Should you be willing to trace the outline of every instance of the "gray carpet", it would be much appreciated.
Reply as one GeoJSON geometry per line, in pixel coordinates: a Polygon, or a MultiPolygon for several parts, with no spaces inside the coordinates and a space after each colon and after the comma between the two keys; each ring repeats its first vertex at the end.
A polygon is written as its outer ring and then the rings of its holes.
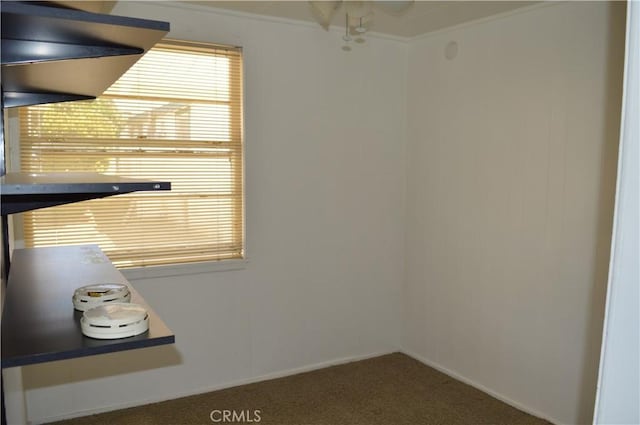
{"type": "Polygon", "coordinates": [[[455,380],[403,354],[396,353],[301,374],[153,404],[58,422],[67,425],[102,424],[201,424],[226,423],[258,423],[268,425],[349,425],[486,424],[541,425],[547,422],[516,409],[472,387],[455,380]]]}

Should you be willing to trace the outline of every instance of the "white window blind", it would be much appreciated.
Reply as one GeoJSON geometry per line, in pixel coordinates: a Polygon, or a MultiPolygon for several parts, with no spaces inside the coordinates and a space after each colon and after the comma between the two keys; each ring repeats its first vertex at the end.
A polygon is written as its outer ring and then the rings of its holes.
{"type": "Polygon", "coordinates": [[[93,101],[70,102],[26,107],[20,110],[20,160],[22,172],[90,171],[127,177],[171,181],[171,192],[135,193],[38,210],[23,214],[24,239],[26,247],[97,243],[118,267],[131,267],[242,258],[244,254],[243,213],[242,60],[241,50],[191,43],[168,42],[156,46],[100,97],[93,101]]]}

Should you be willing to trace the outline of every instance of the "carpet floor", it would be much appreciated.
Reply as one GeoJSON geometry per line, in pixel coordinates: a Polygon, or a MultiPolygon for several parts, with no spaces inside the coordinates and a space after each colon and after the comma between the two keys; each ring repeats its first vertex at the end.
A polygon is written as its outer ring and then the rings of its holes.
{"type": "Polygon", "coordinates": [[[396,353],[291,376],[168,401],[57,422],[61,425],[108,424],[168,424],[173,425],[231,423],[249,423],[265,425],[396,425],[440,424],[444,425],[473,424],[543,425],[548,422],[518,410],[470,386],[460,382],[403,354],[396,353]]]}

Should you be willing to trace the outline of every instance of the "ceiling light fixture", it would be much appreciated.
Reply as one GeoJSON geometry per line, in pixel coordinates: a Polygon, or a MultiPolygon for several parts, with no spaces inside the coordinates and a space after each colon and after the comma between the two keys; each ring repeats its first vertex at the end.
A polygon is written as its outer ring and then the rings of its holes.
{"type": "Polygon", "coordinates": [[[350,35],[349,22],[349,16],[347,12],[346,16],[345,35],[342,37],[345,42],[345,43],[342,48],[343,51],[347,51],[347,52],[352,50],[349,44],[349,43],[352,39],[350,35]]]}
{"type": "Polygon", "coordinates": [[[339,1],[309,1],[312,13],[317,22],[327,31],[333,18],[340,7],[343,6],[345,17],[345,33],[342,38],[346,42],[341,49],[345,51],[352,51],[351,47],[349,43],[354,40],[357,43],[362,44],[366,42],[364,36],[369,30],[373,21],[374,12],[373,11],[374,7],[388,14],[399,16],[405,12],[414,2],[414,0],[368,1],[345,0],[339,1]],[[352,38],[352,34],[356,35],[355,39],[352,38]]]}

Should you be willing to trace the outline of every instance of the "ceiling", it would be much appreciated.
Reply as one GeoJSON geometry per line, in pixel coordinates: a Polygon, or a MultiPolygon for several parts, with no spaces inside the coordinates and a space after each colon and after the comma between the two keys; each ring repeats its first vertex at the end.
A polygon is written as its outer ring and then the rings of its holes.
{"type": "MultiPolygon", "coordinates": [[[[448,27],[506,12],[537,3],[537,1],[415,1],[403,14],[396,16],[386,13],[374,7],[374,16],[369,29],[374,32],[404,37],[412,37],[448,27]]],[[[315,22],[309,3],[305,1],[184,1],[189,3],[260,15],[315,22]]],[[[344,26],[344,5],[340,7],[333,17],[331,25],[344,26]]]]}

